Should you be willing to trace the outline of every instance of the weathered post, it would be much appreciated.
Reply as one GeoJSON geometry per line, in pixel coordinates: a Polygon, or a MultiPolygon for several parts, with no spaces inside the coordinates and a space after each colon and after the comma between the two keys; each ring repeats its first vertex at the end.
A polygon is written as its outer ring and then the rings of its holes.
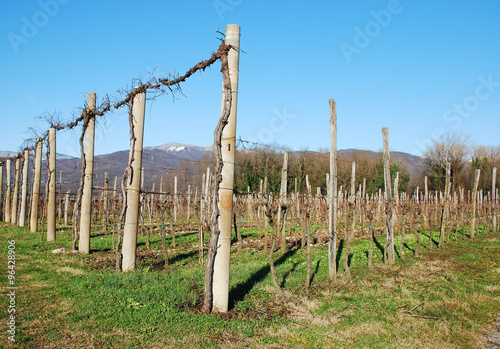
{"type": "Polygon", "coordinates": [[[174,209],[173,218],[175,223],[177,223],[178,205],[178,180],[176,175],[174,178],[174,209]]]}
{"type": "Polygon", "coordinates": [[[2,215],[3,197],[3,171],[4,163],[0,163],[0,219],[4,218],[3,217],[2,215]]]}
{"type": "Polygon", "coordinates": [[[58,210],[57,217],[60,221],[61,220],[63,211],[62,206],[62,170],[60,170],[59,173],[59,186],[58,205],[58,210]]]}
{"type": "Polygon", "coordinates": [[[21,198],[21,203],[19,219],[19,226],[24,227],[25,225],[26,215],[27,193],[28,178],[29,160],[29,150],[25,148],[24,152],[23,157],[22,183],[21,198]]]}
{"type": "Polygon", "coordinates": [[[210,196],[211,190],[210,186],[211,184],[211,171],[210,167],[207,167],[205,179],[206,180],[205,184],[204,201],[205,207],[205,211],[204,215],[206,220],[210,216],[211,208],[210,210],[211,200],[211,194],[210,196]]]}
{"type": "Polygon", "coordinates": [[[127,271],[134,270],[136,265],[136,252],[140,194],[142,160],[143,141],[146,91],[135,94],[133,102],[131,133],[131,141],[132,145],[129,156],[132,158],[131,169],[127,183],[126,196],[127,194],[127,206],[125,218],[123,242],[122,252],[123,256],[122,265],[122,270],[127,271]]]}
{"type": "Polygon", "coordinates": [[[92,202],[93,172],[94,161],[95,119],[93,113],[95,112],[96,104],[96,94],[91,91],[88,95],[87,105],[88,115],[88,119],[84,124],[84,128],[86,124],[85,134],[84,157],[81,161],[85,161],[85,170],[81,203],[80,229],[78,249],[79,253],[88,254],[90,253],[91,220],[92,202]]]}
{"type": "Polygon", "coordinates": [[[348,202],[346,216],[346,247],[344,253],[343,263],[345,275],[346,279],[351,277],[348,261],[353,238],[354,240],[354,235],[356,220],[356,202],[355,181],[356,165],[355,161],[352,162],[351,177],[351,190],[350,194],[348,198],[348,202]],[[351,232],[347,232],[347,223],[350,209],[352,209],[352,217],[351,232]]]}
{"type": "Polygon", "coordinates": [[[49,176],[48,195],[47,218],[47,241],[55,241],[56,237],[56,131],[54,127],[50,127],[48,136],[49,146],[49,176]]]}
{"type": "Polygon", "coordinates": [[[334,99],[329,99],[330,111],[330,174],[329,187],[328,208],[329,231],[328,252],[329,280],[332,281],[336,279],[336,254],[337,224],[337,199],[338,201],[337,185],[337,122],[336,103],[334,99]]]}
{"type": "MultiPolygon", "coordinates": [[[[497,232],[497,202],[496,185],[497,169],[495,166],[492,171],[492,183],[491,198],[490,205],[491,203],[492,224],[492,230],[493,232],[497,232]]],[[[0,188],[1,190],[1,186],[0,184],[0,188]]]]}
{"type": "Polygon", "coordinates": [[[65,201],[64,218],[64,224],[67,225],[68,225],[69,208],[70,196],[69,197],[70,191],[67,191],[65,197],[65,201]]]}
{"type": "Polygon", "coordinates": [[[440,240],[437,248],[442,248],[444,244],[445,240],[445,233],[447,225],[448,207],[448,200],[450,192],[451,183],[450,178],[451,180],[451,165],[448,161],[446,164],[446,170],[444,199],[441,215],[440,230],[440,240]]]}
{"type": "Polygon", "coordinates": [[[19,187],[20,165],[20,159],[21,158],[17,157],[15,163],[15,170],[14,189],[12,202],[11,225],[17,225],[18,223],[18,207],[19,187]]]}
{"type": "Polygon", "coordinates": [[[106,234],[107,230],[108,218],[108,195],[109,177],[109,173],[105,171],[104,177],[104,181],[103,202],[103,211],[104,209],[103,216],[103,228],[106,234]]]}
{"type": "Polygon", "coordinates": [[[38,223],[38,212],[39,204],[40,186],[41,170],[42,160],[42,144],[43,146],[42,140],[38,139],[36,144],[35,161],[34,165],[35,169],[33,181],[33,187],[31,204],[30,227],[30,232],[36,232],[38,223]]]}
{"type": "MultiPolygon", "coordinates": [[[[228,56],[228,66],[231,83],[231,95],[232,101],[230,113],[227,125],[223,129],[221,145],[222,160],[223,164],[222,171],[222,180],[219,191],[219,209],[220,213],[219,224],[220,235],[214,261],[213,286],[213,311],[218,312],[227,312],[229,304],[229,285],[230,263],[230,255],[232,220],[234,173],[235,143],[237,109],[239,62],[240,32],[240,25],[232,24],[226,25],[225,43],[236,48],[229,51],[228,56]]],[[[224,109],[225,91],[223,91],[222,104],[222,109],[224,109]]]]}
{"type": "MultiPolygon", "coordinates": [[[[384,171],[384,175],[385,195],[387,199],[386,221],[387,229],[387,244],[386,246],[388,261],[391,265],[395,263],[394,236],[393,206],[392,201],[391,179],[390,168],[390,157],[389,142],[389,138],[388,127],[382,128],[383,138],[383,153],[384,171]]],[[[384,255],[385,258],[385,252],[384,255]]]]}
{"type": "Polygon", "coordinates": [[[186,224],[189,225],[191,212],[191,185],[188,185],[187,196],[187,211],[186,220],[186,224]]]}
{"type": "Polygon", "coordinates": [[[278,229],[281,229],[281,250],[284,251],[286,250],[286,231],[285,226],[286,212],[287,198],[286,200],[287,193],[287,189],[288,157],[288,153],[289,152],[285,151],[283,160],[283,164],[281,176],[280,197],[280,203],[278,213],[278,229]],[[281,220],[283,220],[281,228],[280,224],[281,220]]]}
{"type": "Polygon", "coordinates": [[[4,212],[5,216],[5,221],[6,223],[10,223],[11,217],[11,160],[7,158],[6,163],[6,187],[5,204],[5,208],[4,212]]]}
{"type": "Polygon", "coordinates": [[[476,211],[477,197],[477,193],[480,175],[481,170],[480,169],[476,169],[472,196],[472,211],[471,213],[472,215],[470,227],[470,237],[473,238],[475,237],[476,219],[476,211]]]}

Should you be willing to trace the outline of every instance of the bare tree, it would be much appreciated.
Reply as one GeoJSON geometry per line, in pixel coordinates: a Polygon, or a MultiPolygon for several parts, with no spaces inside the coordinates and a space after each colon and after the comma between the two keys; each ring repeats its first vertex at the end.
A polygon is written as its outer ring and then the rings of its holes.
{"type": "Polygon", "coordinates": [[[471,135],[462,133],[452,132],[448,132],[442,135],[437,139],[432,139],[432,145],[427,148],[425,152],[425,156],[432,176],[435,188],[444,189],[445,179],[446,164],[450,163],[452,191],[455,189],[456,181],[456,176],[461,173],[470,153],[471,135]]]}

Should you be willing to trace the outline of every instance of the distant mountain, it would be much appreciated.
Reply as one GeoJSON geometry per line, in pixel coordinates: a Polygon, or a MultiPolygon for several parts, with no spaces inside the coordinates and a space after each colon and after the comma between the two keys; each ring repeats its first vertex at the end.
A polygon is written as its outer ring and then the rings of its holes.
{"type": "MultiPolygon", "coordinates": [[[[165,181],[170,181],[164,184],[164,190],[172,187],[172,174],[188,177],[194,173],[194,168],[203,169],[210,164],[201,162],[204,157],[212,152],[213,146],[197,146],[178,143],[169,143],[159,146],[148,146],[143,149],[143,162],[145,182],[145,187],[151,189],[154,182],[156,186],[155,190],[159,190],[160,179],[163,175],[165,181]]],[[[101,187],[104,183],[104,173],[109,172],[109,185],[112,189],[116,176],[118,189],[129,157],[128,149],[107,154],[94,156],[94,186],[101,187]]],[[[81,175],[81,159],[67,155],[57,154],[57,181],[62,171],[63,184],[61,188],[63,192],[70,190],[74,194],[79,186],[81,175]]],[[[406,165],[412,177],[422,175],[425,170],[425,159],[409,154],[395,151],[391,153],[392,160],[401,161],[406,165]]],[[[374,157],[381,156],[381,153],[354,149],[345,149],[338,152],[348,157],[364,156],[374,157]]],[[[13,152],[0,152],[0,160],[18,154],[13,152]]],[[[42,180],[46,182],[47,170],[45,164],[42,169],[42,180]]],[[[47,160],[44,155],[43,160],[47,160]]]]}
{"type": "Polygon", "coordinates": [[[4,159],[10,157],[16,156],[19,153],[14,152],[4,151],[0,151],[0,159],[4,159]]]}
{"type": "MultiPolygon", "coordinates": [[[[18,155],[18,153],[17,152],[1,151],[0,152],[0,161],[6,158],[10,157],[14,157],[18,155]]],[[[56,158],[59,162],[59,160],[78,159],[74,157],[69,155],[64,154],[56,153],[56,158]]],[[[42,157],[42,161],[45,161],[46,159],[46,154],[43,154],[42,157]]]]}
{"type": "Polygon", "coordinates": [[[204,152],[212,150],[212,146],[206,146],[202,147],[196,146],[177,143],[168,143],[163,145],[154,147],[155,146],[144,147],[144,151],[151,151],[174,152],[181,152],[184,154],[189,154],[189,153],[193,154],[197,152],[204,152]]]}
{"type": "MultiPolygon", "coordinates": [[[[152,183],[156,183],[155,190],[159,190],[160,177],[165,177],[168,173],[179,173],[183,169],[188,172],[192,172],[192,168],[191,164],[201,160],[205,155],[211,151],[211,147],[202,147],[177,143],[168,143],[160,146],[152,146],[144,147],[142,163],[144,170],[144,184],[146,188],[152,189],[152,183]]],[[[114,186],[114,179],[116,176],[119,188],[129,157],[129,150],[124,150],[102,155],[98,155],[94,157],[94,186],[103,186],[104,182],[104,173],[108,171],[110,188],[114,186]]],[[[69,190],[75,192],[80,182],[81,172],[81,162],[80,158],[74,158],[70,159],[58,159],[57,172],[62,171],[64,180],[63,191],[69,190]]]]}

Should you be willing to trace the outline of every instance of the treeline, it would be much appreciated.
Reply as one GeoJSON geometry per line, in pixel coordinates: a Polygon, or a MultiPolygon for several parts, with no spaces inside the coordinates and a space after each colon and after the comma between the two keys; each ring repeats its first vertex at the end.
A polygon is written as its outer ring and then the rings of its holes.
{"type": "MultiPolygon", "coordinates": [[[[481,169],[478,190],[490,191],[492,186],[492,169],[500,167],[500,146],[474,146],[469,144],[467,135],[451,133],[435,139],[424,155],[425,169],[413,174],[411,178],[408,164],[391,156],[391,179],[399,172],[399,191],[413,193],[418,187],[423,190],[426,176],[429,191],[441,191],[445,190],[446,162],[451,164],[451,173],[452,193],[460,188],[472,191],[475,169],[481,169]]],[[[261,147],[249,150],[238,149],[236,153],[235,166],[235,191],[240,192],[259,192],[261,184],[267,192],[276,193],[280,191],[284,152],[283,148],[261,147]]],[[[317,152],[311,151],[289,151],[287,191],[292,193],[296,190],[302,193],[307,193],[306,175],[314,195],[319,186],[323,195],[326,193],[326,175],[329,171],[329,150],[321,150],[317,152]]],[[[359,150],[338,151],[338,187],[350,188],[352,162],[356,162],[356,189],[365,182],[365,193],[372,194],[384,189],[382,154],[359,150]]],[[[187,190],[188,184],[193,189],[201,184],[203,175],[208,167],[214,167],[213,155],[209,153],[203,159],[195,161],[184,160],[174,169],[168,173],[169,177],[177,176],[179,181],[179,190],[187,190]]],[[[164,182],[163,189],[169,191],[172,184],[164,182]]],[[[500,187],[500,176],[497,176],[496,188],[500,187]]]]}
{"type": "MultiPolygon", "coordinates": [[[[267,181],[267,192],[279,193],[281,182],[281,172],[283,165],[284,152],[275,150],[271,148],[259,148],[251,150],[239,150],[236,155],[235,178],[235,189],[240,192],[245,192],[249,189],[253,192],[258,192],[262,182],[267,181]]],[[[318,186],[322,193],[326,194],[326,175],[329,171],[329,152],[322,152],[302,151],[298,152],[289,152],[287,188],[288,192],[298,191],[304,194],[307,190],[306,176],[314,195],[318,186]]],[[[384,187],[382,155],[378,153],[374,155],[366,152],[353,150],[348,154],[338,153],[338,185],[346,188],[350,187],[352,162],[356,162],[356,188],[365,184],[365,192],[369,194],[377,192],[384,187]]],[[[410,174],[404,163],[398,161],[391,164],[391,175],[393,179],[399,171],[399,187],[402,192],[409,189],[410,174]]]]}
{"type": "MultiPolygon", "coordinates": [[[[492,176],[493,168],[499,168],[500,164],[500,146],[472,145],[470,141],[470,135],[459,133],[447,133],[432,141],[432,145],[427,148],[425,155],[427,166],[427,171],[425,174],[429,177],[430,188],[433,190],[444,190],[445,185],[446,167],[446,163],[450,163],[451,175],[452,192],[459,188],[465,188],[465,190],[472,190],[474,178],[474,173],[478,168],[481,172],[478,189],[485,191],[491,190],[492,186],[492,176]]],[[[497,176],[496,187],[498,188],[499,180],[497,176]]]]}

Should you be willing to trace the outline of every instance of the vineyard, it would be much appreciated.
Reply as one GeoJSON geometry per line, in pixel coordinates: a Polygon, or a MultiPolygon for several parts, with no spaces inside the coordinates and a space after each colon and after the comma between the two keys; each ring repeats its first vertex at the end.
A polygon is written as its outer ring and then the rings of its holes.
{"type": "MultiPolygon", "coordinates": [[[[456,169],[451,162],[444,162],[439,186],[426,177],[410,182],[408,171],[400,162],[391,161],[388,128],[384,127],[380,138],[383,152],[375,165],[360,174],[358,162],[337,158],[336,101],[330,100],[330,149],[317,157],[315,170],[309,174],[303,158],[289,151],[273,152],[274,166],[269,166],[269,151],[244,148],[246,142],[235,137],[238,82],[239,26],[229,25],[221,45],[211,56],[182,75],[154,78],[122,93],[120,98],[104,97],[100,103],[92,92],[78,116],[68,123],[49,117],[50,129],[26,142],[22,152],[3,161],[0,166],[0,228],[5,240],[16,241],[18,258],[16,283],[26,296],[19,296],[19,341],[28,347],[50,342],[56,347],[71,342],[78,346],[185,347],[192,341],[200,346],[249,347],[414,347],[415,343],[435,348],[471,346],[484,341],[483,333],[500,309],[499,224],[497,168],[493,166],[488,174],[476,167],[469,168],[470,179],[455,180],[456,169]],[[166,173],[158,181],[150,179],[145,186],[143,136],[146,96],[180,92],[180,85],[196,72],[204,70],[219,60],[223,79],[222,111],[214,132],[213,156],[199,161],[198,172],[182,177],[166,173]],[[94,168],[94,130],[99,118],[122,106],[128,110],[130,130],[130,150],[122,179],[105,174],[101,184],[96,182],[94,168]],[[62,190],[62,178],[57,181],[56,154],[56,133],[81,126],[79,182],[77,193],[62,190]],[[52,297],[60,302],[51,311],[55,319],[40,318],[52,297]],[[96,336],[85,340],[78,335],[87,327],[96,331],[96,336]],[[46,183],[42,178],[43,163],[47,168],[46,183]],[[111,330],[117,341],[102,334],[111,330]],[[81,327],[64,324],[69,318],[81,327]]],[[[188,162],[187,173],[196,168],[188,162]]]]}

